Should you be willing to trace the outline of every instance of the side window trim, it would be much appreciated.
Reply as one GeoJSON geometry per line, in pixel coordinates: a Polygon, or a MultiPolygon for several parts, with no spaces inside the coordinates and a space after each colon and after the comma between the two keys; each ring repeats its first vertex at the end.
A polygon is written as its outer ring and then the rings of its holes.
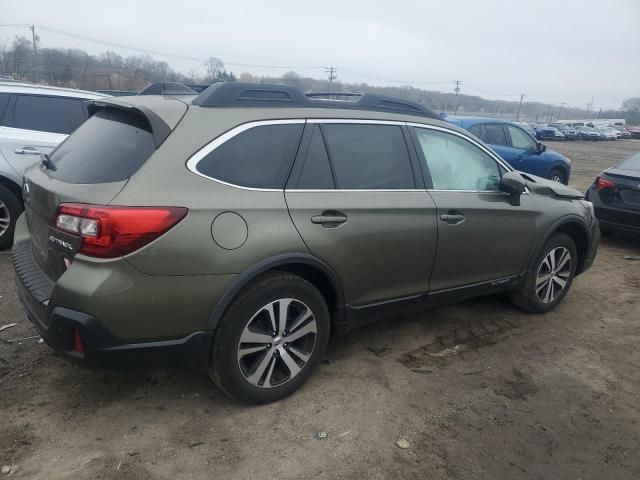
{"type": "MultiPolygon", "coordinates": [[[[469,137],[454,130],[432,125],[409,122],[407,122],[407,126],[412,127],[412,139],[421,158],[421,163],[425,165],[425,170],[429,172],[428,166],[425,158],[416,136],[415,129],[420,128],[429,130],[440,131],[445,133],[454,135],[468,142],[477,147],[495,161],[501,167],[507,172],[515,170],[514,169],[486,147],[469,137]]],[[[494,190],[440,190],[434,189],[430,173],[425,176],[425,182],[427,186],[427,191],[442,191],[453,192],[476,193],[487,193],[504,195],[502,192],[494,190]]]]}
{"type": "MultiPolygon", "coordinates": [[[[282,192],[284,188],[266,188],[248,187],[227,182],[207,175],[201,172],[197,168],[198,164],[203,158],[229,140],[242,133],[253,128],[262,126],[277,125],[306,124],[306,119],[280,119],[276,120],[265,120],[248,122],[234,127],[215,138],[199,150],[188,159],[186,163],[186,168],[193,173],[204,178],[229,186],[241,189],[255,191],[272,191],[282,192]]],[[[284,185],[287,186],[288,178],[284,185]]]]}

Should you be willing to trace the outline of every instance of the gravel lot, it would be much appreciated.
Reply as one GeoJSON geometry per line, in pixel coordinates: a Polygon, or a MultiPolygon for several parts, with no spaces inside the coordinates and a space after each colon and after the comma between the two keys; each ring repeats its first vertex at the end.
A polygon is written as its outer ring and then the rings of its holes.
{"type": "MultiPolygon", "coordinates": [[[[10,477],[35,479],[316,478],[542,479],[640,479],[640,240],[620,235],[604,239],[594,267],[575,281],[572,291],[555,312],[540,316],[524,315],[501,296],[484,298],[368,327],[332,341],[328,361],[302,390],[290,398],[269,406],[249,407],[229,401],[204,375],[176,370],[90,370],[61,361],[35,335],[17,300],[9,253],[0,251],[0,326],[15,321],[18,325],[0,332],[0,464],[19,467],[10,477]],[[407,450],[396,447],[399,437],[410,442],[407,450]],[[325,431],[328,437],[319,440],[316,433],[325,431]]],[[[584,191],[598,172],[640,147],[640,140],[593,143],[578,142],[550,143],[550,147],[568,155],[574,163],[573,185],[584,191]]]]}

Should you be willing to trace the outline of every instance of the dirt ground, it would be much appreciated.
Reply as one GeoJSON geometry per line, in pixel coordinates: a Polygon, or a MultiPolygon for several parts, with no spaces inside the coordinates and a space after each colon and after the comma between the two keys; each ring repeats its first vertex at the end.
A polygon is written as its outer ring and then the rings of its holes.
{"type": "MultiPolygon", "coordinates": [[[[0,332],[0,465],[18,465],[11,478],[47,479],[269,479],[273,478],[568,479],[640,479],[640,239],[617,235],[603,240],[594,268],[576,280],[566,300],[552,313],[535,317],[517,310],[502,296],[488,297],[372,326],[332,340],[328,360],[299,392],[282,402],[253,408],[230,401],[203,374],[174,370],[91,370],[66,363],[41,343],[23,313],[15,293],[9,252],[0,252],[0,326],[15,321],[18,325],[0,332]],[[410,442],[407,450],[395,446],[399,437],[410,442]],[[326,439],[318,439],[317,432],[326,432],[326,439]]],[[[574,163],[573,185],[584,191],[598,172],[640,147],[640,140],[595,143],[549,143],[550,147],[568,155],[574,163]]]]}

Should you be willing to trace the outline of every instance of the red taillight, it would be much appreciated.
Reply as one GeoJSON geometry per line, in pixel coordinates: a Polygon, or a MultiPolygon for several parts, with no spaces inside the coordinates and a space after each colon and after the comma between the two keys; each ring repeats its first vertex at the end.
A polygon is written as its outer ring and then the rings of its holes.
{"type": "Polygon", "coordinates": [[[79,329],[75,328],[74,327],[73,351],[77,352],[78,353],[84,354],[84,347],[81,336],[80,335],[79,329]]]}
{"type": "Polygon", "coordinates": [[[608,188],[614,188],[616,187],[615,183],[609,180],[598,177],[597,182],[597,188],[598,192],[608,188]]]}
{"type": "Polygon", "coordinates": [[[55,217],[55,226],[64,231],[79,235],[82,240],[78,252],[89,256],[103,258],[113,258],[126,255],[146,245],[166,232],[183,219],[187,213],[187,209],[182,207],[141,207],[107,206],[64,203],[58,206],[55,217]]]}

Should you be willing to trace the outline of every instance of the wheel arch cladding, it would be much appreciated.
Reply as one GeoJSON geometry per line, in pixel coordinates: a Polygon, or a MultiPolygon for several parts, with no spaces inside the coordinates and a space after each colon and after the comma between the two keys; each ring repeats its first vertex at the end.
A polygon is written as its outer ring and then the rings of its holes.
{"type": "Polygon", "coordinates": [[[11,180],[3,176],[0,176],[0,186],[4,187],[12,193],[20,203],[22,206],[23,204],[22,190],[21,187],[11,180]]]}
{"type": "Polygon", "coordinates": [[[240,275],[227,290],[217,303],[208,321],[208,329],[215,329],[227,309],[240,292],[259,277],[267,273],[278,271],[290,273],[301,277],[313,284],[320,292],[324,298],[330,311],[332,324],[343,322],[344,301],[343,292],[339,278],[331,268],[323,262],[312,255],[304,254],[281,254],[267,259],[257,264],[240,275]]]}
{"type": "Polygon", "coordinates": [[[557,233],[563,233],[569,236],[574,241],[578,255],[578,260],[576,268],[576,276],[583,271],[585,258],[588,250],[588,234],[584,226],[580,223],[576,221],[568,221],[557,227],[545,241],[546,242],[553,235],[557,233]]]}

